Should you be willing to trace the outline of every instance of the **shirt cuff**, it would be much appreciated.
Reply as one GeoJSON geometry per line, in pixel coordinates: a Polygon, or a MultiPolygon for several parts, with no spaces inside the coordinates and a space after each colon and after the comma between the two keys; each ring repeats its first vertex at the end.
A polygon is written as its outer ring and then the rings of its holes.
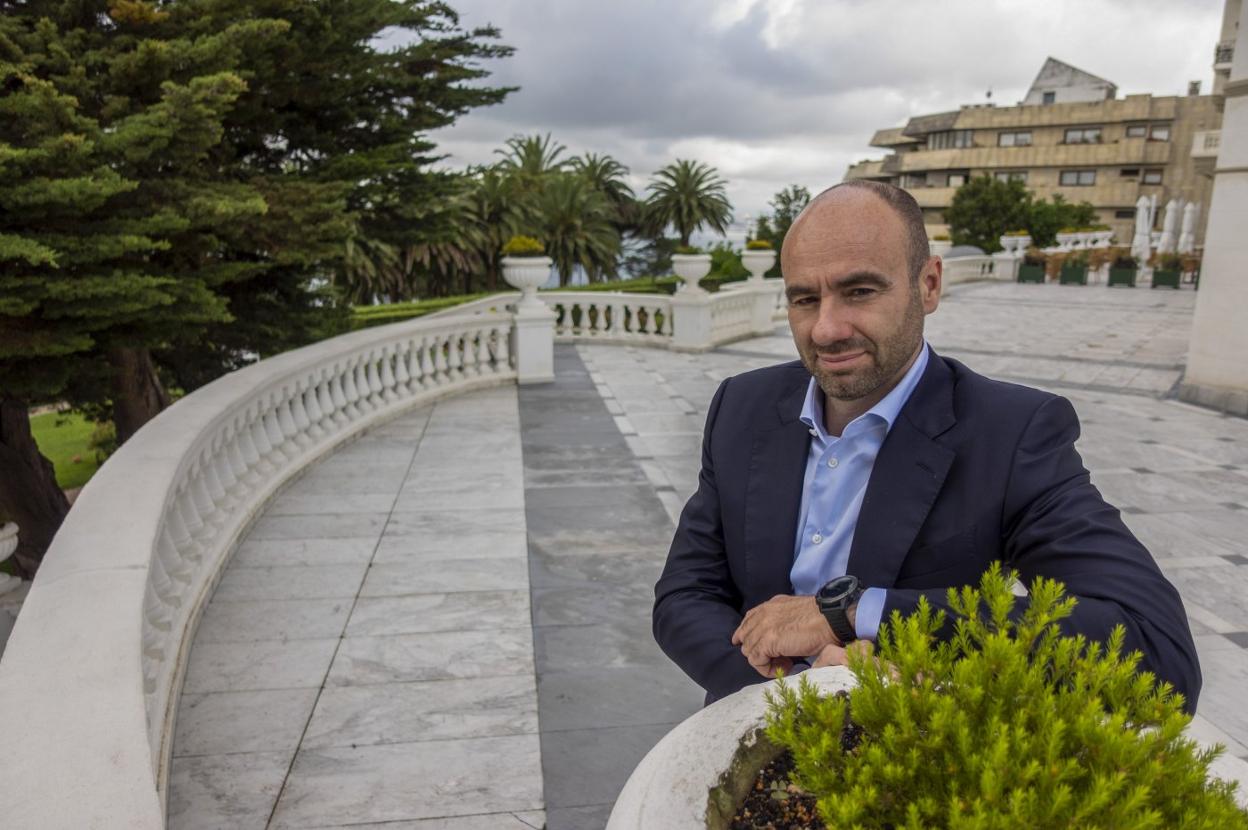
{"type": "Polygon", "coordinates": [[[866,589],[859,599],[855,614],[855,629],[857,638],[874,641],[877,637],[887,594],[885,589],[873,587],[866,589]]]}

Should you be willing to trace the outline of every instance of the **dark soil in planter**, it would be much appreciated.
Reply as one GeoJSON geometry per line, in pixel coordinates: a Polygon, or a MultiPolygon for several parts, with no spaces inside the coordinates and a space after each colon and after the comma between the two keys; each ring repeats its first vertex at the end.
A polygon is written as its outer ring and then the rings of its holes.
{"type": "Polygon", "coordinates": [[[761,770],[743,804],[729,826],[731,830],[825,830],[825,825],[816,813],[816,798],[799,790],[791,781],[793,769],[793,755],[786,751],[761,770]]]}

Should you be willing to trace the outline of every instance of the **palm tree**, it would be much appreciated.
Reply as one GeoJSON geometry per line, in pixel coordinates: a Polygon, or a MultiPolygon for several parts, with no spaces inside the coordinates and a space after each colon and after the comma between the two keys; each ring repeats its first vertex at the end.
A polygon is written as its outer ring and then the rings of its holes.
{"type": "Polygon", "coordinates": [[[522,197],[515,182],[494,166],[476,170],[471,198],[473,219],[480,233],[479,255],[483,268],[487,290],[497,290],[501,273],[501,250],[510,237],[534,226],[534,213],[530,200],[522,197]]]}
{"type": "Polygon", "coordinates": [[[645,204],[648,222],[655,233],[661,233],[663,228],[670,224],[675,228],[682,246],[688,246],[691,234],[705,225],[721,233],[725,232],[732,217],[732,208],[725,195],[725,182],[714,168],[702,163],[680,159],[655,173],[648,187],[650,193],[645,204]]]}
{"type": "Polygon", "coordinates": [[[373,304],[380,300],[392,301],[402,294],[403,277],[399,251],[393,246],[379,240],[367,237],[358,232],[346,240],[344,254],[338,268],[331,277],[345,301],[357,305],[373,304]]]}
{"type": "Polygon", "coordinates": [[[620,235],[612,224],[612,208],[606,197],[579,175],[566,173],[549,176],[537,198],[536,205],[541,224],[541,236],[548,254],[553,260],[560,276],[560,285],[567,285],[576,266],[581,266],[592,283],[615,275],[620,247],[620,235]]]}
{"type": "Polygon", "coordinates": [[[569,165],[570,160],[558,158],[567,150],[565,146],[554,141],[548,132],[546,135],[514,136],[507,140],[504,149],[496,149],[494,153],[503,156],[498,165],[501,171],[510,178],[516,178],[527,184],[536,183],[548,174],[561,172],[569,165]]]}
{"type": "Polygon", "coordinates": [[[475,279],[484,272],[483,254],[486,234],[478,222],[472,182],[465,179],[457,182],[455,188],[436,203],[432,203],[420,218],[416,240],[404,247],[403,255],[409,268],[408,285],[416,293],[438,296],[457,292],[472,293],[475,279]],[[422,275],[425,279],[424,291],[415,291],[417,281],[422,275]]]}
{"type": "Polygon", "coordinates": [[[632,226],[637,218],[637,202],[634,192],[626,181],[629,171],[627,167],[609,155],[590,153],[575,157],[570,161],[573,170],[591,184],[593,188],[604,195],[613,208],[616,215],[616,225],[622,232],[632,226]]]}

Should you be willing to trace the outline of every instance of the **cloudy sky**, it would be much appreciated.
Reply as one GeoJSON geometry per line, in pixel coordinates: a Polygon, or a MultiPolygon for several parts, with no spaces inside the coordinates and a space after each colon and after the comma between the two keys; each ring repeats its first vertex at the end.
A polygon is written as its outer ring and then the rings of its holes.
{"type": "Polygon", "coordinates": [[[993,101],[1006,106],[1021,99],[1046,57],[1050,55],[1117,83],[1120,93],[1185,94],[1188,80],[1201,80],[1206,93],[1211,86],[1213,50],[1220,28],[1223,0],[685,0],[450,0],[466,27],[495,24],[516,54],[490,64],[496,82],[521,87],[502,105],[476,111],[434,137],[453,165],[484,163],[511,134],[549,132],[572,152],[607,152],[628,166],[639,191],[654,170],[679,157],[712,163],[727,180],[738,218],[757,214],[777,190],[792,182],[817,190],[841,180],[849,163],[884,153],[867,145],[875,129],[901,125],[908,116],[956,109],[960,104],[982,102],[990,88],[993,101]]]}

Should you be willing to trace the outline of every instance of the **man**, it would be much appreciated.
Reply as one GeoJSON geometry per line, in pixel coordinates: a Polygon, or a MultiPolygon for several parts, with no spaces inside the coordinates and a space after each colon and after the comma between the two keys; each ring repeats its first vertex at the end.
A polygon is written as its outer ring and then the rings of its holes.
{"type": "Polygon", "coordinates": [[[1039,575],[1062,581],[1079,603],[1063,630],[1103,641],[1119,623],[1126,629],[1126,648],[1143,652],[1142,667],[1173,683],[1193,711],[1201,683],[1196,653],[1179,595],[1095,488],[1074,447],[1080,426],[1069,401],[1041,391],[987,379],[931,351],[923,339],[924,317],[938,308],[942,263],[929,252],[920,209],[909,193],[889,185],[853,180],[824,192],[799,216],[786,237],[781,256],[791,327],[801,360],[732,377],[719,386],[708,411],[698,489],[684,509],[657,589],[652,623],[659,646],[714,699],[797,667],[844,662],[844,647],[854,640],[871,640],[892,611],[911,612],[921,596],[947,612],[946,588],[975,583],[995,559],[1018,571],[1025,586],[1039,575]]]}

